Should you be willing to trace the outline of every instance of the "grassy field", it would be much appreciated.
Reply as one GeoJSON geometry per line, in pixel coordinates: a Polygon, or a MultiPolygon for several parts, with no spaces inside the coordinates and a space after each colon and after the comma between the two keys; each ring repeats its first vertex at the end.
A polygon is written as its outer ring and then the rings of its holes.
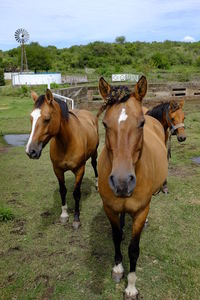
{"type": "MultiPolygon", "coordinates": [[[[0,222],[0,241],[1,245],[0,254],[0,299],[27,299],[106,300],[115,300],[122,299],[122,293],[127,283],[125,277],[120,284],[115,284],[111,278],[111,270],[114,260],[110,226],[103,211],[101,199],[96,190],[94,177],[90,162],[88,162],[82,186],[81,217],[82,227],[77,231],[73,231],[72,226],[74,204],[72,195],[73,187],[73,176],[70,172],[66,174],[66,184],[68,188],[67,200],[69,208],[70,218],[69,222],[64,226],[59,223],[59,218],[61,207],[57,181],[50,162],[48,145],[44,150],[41,158],[37,161],[29,160],[25,154],[24,147],[9,147],[0,136],[0,214],[7,213],[11,220],[0,222]]],[[[199,233],[200,203],[200,167],[191,161],[191,157],[200,156],[200,141],[199,137],[200,127],[200,102],[188,101],[185,106],[187,139],[183,144],[179,144],[174,136],[172,142],[172,158],[170,162],[168,185],[170,193],[166,196],[161,193],[152,198],[151,208],[149,216],[149,226],[144,230],[141,240],[141,252],[138,263],[137,274],[137,286],[140,291],[141,299],[150,300],[191,299],[195,300],[200,299],[200,254],[199,247],[200,237],[199,233]]],[[[0,130],[1,134],[12,133],[24,133],[30,130],[29,118],[32,104],[31,98],[21,98],[1,97],[0,102],[0,130]]],[[[125,232],[125,239],[122,244],[126,276],[128,272],[128,248],[131,220],[127,217],[125,232]]],[[[104,140],[104,132],[100,121],[100,129],[101,139],[100,150],[104,140]]]]}

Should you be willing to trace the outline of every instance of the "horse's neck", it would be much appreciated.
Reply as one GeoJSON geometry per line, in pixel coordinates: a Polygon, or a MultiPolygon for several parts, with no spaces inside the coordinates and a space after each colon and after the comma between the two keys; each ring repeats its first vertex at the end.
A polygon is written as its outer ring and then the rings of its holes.
{"type": "Polygon", "coordinates": [[[163,114],[163,119],[162,124],[164,128],[165,133],[166,133],[169,127],[169,125],[167,119],[167,111],[164,111],[163,114]]]}
{"type": "Polygon", "coordinates": [[[61,122],[60,129],[59,133],[55,136],[56,142],[66,148],[67,146],[75,141],[77,136],[77,124],[76,126],[77,121],[74,116],[70,114],[68,120],[66,120],[62,119],[61,122]]]}

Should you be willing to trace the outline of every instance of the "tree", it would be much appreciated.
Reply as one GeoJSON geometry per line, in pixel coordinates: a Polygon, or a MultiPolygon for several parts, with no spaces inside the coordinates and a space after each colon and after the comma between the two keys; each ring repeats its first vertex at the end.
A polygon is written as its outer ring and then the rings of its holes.
{"type": "Polygon", "coordinates": [[[116,37],[115,42],[119,44],[124,44],[126,40],[125,36],[118,36],[120,37],[116,37]]]}
{"type": "Polygon", "coordinates": [[[41,46],[36,42],[32,42],[31,44],[26,46],[26,52],[28,63],[28,68],[34,70],[35,70],[35,72],[43,70],[47,71],[51,68],[52,64],[51,56],[48,50],[45,48],[41,46]]]}
{"type": "Polygon", "coordinates": [[[5,85],[4,74],[4,70],[2,69],[0,69],[0,86],[1,86],[5,85]]]}

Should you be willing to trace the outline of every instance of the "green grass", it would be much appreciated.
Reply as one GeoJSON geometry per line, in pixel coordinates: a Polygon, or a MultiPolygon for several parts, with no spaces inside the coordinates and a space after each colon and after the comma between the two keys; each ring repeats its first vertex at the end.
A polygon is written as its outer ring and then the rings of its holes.
{"type": "Polygon", "coordinates": [[[0,207],[0,222],[5,222],[11,220],[13,220],[14,219],[14,215],[11,209],[6,207],[0,207]]]}
{"type": "MultiPolygon", "coordinates": [[[[10,209],[16,218],[7,222],[0,222],[0,286],[0,299],[21,299],[114,300],[122,299],[122,294],[127,283],[126,277],[118,285],[111,280],[111,270],[114,260],[114,256],[110,225],[104,214],[101,199],[95,188],[95,183],[93,171],[88,161],[86,171],[82,186],[81,215],[82,227],[76,232],[72,227],[74,204],[72,193],[74,176],[70,173],[66,173],[66,184],[68,189],[67,200],[70,217],[69,222],[64,226],[59,223],[59,218],[61,211],[61,205],[57,181],[53,172],[49,156],[49,147],[44,148],[40,161],[29,160],[25,153],[24,147],[7,147],[0,137],[0,206],[10,209]]],[[[169,195],[165,196],[161,193],[152,198],[149,220],[149,225],[142,235],[141,242],[141,253],[138,261],[137,276],[137,286],[143,299],[148,300],[191,299],[198,300],[200,293],[200,265],[199,238],[200,192],[199,184],[200,176],[200,167],[192,162],[191,157],[199,155],[200,144],[199,135],[200,103],[187,101],[185,109],[186,113],[186,126],[187,140],[182,144],[178,144],[176,137],[172,137],[172,156],[168,181],[169,195]]],[[[33,101],[27,98],[21,99],[12,99],[6,97],[0,100],[0,104],[10,108],[1,111],[0,118],[1,130],[6,133],[23,133],[30,129],[28,121],[33,101]]],[[[127,215],[125,233],[125,239],[122,244],[125,272],[128,273],[128,247],[131,231],[131,220],[127,215]]],[[[104,140],[104,131],[100,121],[100,133],[101,137],[100,150],[104,140]]]]}

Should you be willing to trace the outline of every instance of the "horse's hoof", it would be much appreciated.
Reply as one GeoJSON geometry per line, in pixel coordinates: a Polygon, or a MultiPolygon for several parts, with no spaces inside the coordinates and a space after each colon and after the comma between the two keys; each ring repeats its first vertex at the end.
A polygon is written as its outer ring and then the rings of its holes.
{"type": "Polygon", "coordinates": [[[162,190],[162,191],[166,196],[169,192],[168,191],[168,188],[167,187],[163,187],[162,190]]]}
{"type": "Polygon", "coordinates": [[[121,273],[117,273],[113,271],[112,272],[112,279],[117,283],[119,283],[122,278],[124,277],[124,273],[123,272],[121,273]]]}
{"type": "Polygon", "coordinates": [[[122,299],[127,300],[139,300],[139,293],[138,293],[135,295],[128,295],[125,291],[124,293],[124,298],[122,299]]]}
{"type": "Polygon", "coordinates": [[[81,225],[80,221],[73,221],[73,224],[72,225],[75,230],[77,230],[81,225]]]}
{"type": "Polygon", "coordinates": [[[69,216],[64,216],[66,217],[60,217],[60,221],[62,225],[63,223],[63,225],[67,223],[69,220],[69,216]]]}

